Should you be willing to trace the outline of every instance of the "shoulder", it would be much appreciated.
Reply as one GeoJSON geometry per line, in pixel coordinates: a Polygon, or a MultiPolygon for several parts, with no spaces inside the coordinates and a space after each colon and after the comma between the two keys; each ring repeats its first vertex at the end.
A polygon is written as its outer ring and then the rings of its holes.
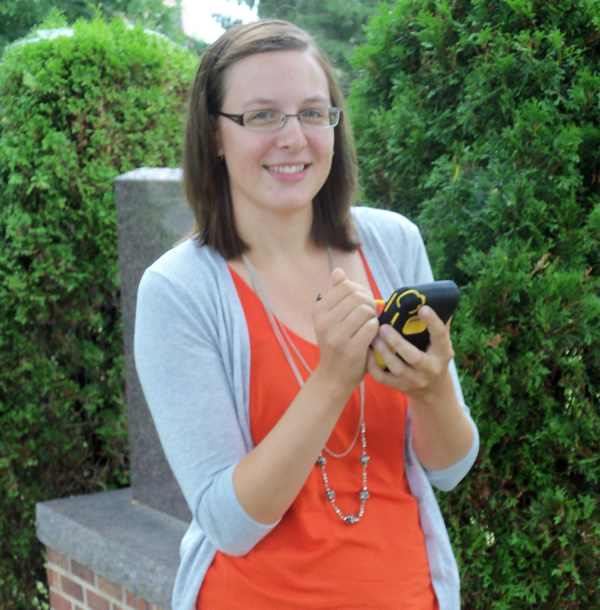
{"type": "Polygon", "coordinates": [[[420,249],[423,243],[418,226],[404,215],[394,211],[364,206],[351,208],[352,216],[363,247],[370,248],[391,253],[400,250],[405,252],[414,248],[420,249]]]}
{"type": "Polygon", "coordinates": [[[394,235],[398,237],[399,233],[408,238],[420,238],[420,233],[416,224],[403,215],[394,211],[365,206],[356,206],[351,209],[352,216],[361,238],[368,239],[378,234],[389,235],[394,235]]]}
{"type": "Polygon", "coordinates": [[[431,271],[424,243],[417,225],[402,214],[392,211],[363,206],[352,208],[352,215],[360,238],[361,246],[379,289],[385,294],[403,284],[414,283],[423,283],[431,279],[431,271]]]}
{"type": "Polygon", "coordinates": [[[225,264],[222,258],[208,246],[201,245],[193,238],[188,238],[167,251],[156,260],[147,270],[164,276],[174,281],[190,273],[194,274],[210,272],[214,273],[218,271],[222,265],[219,263],[225,264]]]}
{"type": "Polygon", "coordinates": [[[162,282],[185,291],[196,290],[200,292],[209,287],[214,288],[225,279],[229,277],[226,261],[216,252],[209,247],[198,243],[194,238],[189,238],[167,251],[146,269],[142,281],[148,281],[147,278],[160,277],[162,282]]]}
{"type": "Polygon", "coordinates": [[[207,246],[200,245],[195,239],[190,238],[170,249],[145,270],[141,279],[138,290],[138,308],[145,306],[155,307],[160,303],[161,307],[194,312],[194,316],[217,316],[218,303],[226,303],[231,301],[232,280],[228,270],[226,261],[217,253],[207,246]]]}

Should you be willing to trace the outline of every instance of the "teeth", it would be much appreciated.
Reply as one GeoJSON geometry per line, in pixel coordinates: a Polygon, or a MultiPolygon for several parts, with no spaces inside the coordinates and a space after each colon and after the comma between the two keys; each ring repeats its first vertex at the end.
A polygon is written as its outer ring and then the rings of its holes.
{"type": "Polygon", "coordinates": [[[304,163],[300,165],[296,165],[274,166],[268,166],[268,170],[277,173],[289,173],[287,174],[297,173],[303,171],[305,166],[304,163]]]}

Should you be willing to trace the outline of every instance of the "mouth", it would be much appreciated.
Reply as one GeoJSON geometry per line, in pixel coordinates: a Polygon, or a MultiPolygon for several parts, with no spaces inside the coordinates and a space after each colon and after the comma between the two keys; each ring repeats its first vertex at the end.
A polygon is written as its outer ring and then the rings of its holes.
{"type": "Polygon", "coordinates": [[[292,165],[280,165],[264,166],[267,170],[274,173],[285,174],[296,174],[301,172],[305,170],[308,166],[307,164],[294,164],[292,165]]]}

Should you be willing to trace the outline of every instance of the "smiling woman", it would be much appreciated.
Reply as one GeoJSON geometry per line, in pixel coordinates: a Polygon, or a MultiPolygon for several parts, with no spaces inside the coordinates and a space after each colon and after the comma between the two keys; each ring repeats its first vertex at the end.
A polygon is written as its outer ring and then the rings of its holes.
{"type": "Polygon", "coordinates": [[[182,558],[173,595],[173,606],[184,610],[211,608],[424,608],[459,608],[457,566],[431,485],[450,490],[466,473],[477,456],[477,431],[462,400],[448,328],[428,306],[419,311],[432,339],[428,353],[420,351],[389,326],[379,327],[376,301],[402,284],[430,282],[432,274],[418,229],[401,215],[369,208],[351,208],[358,183],[349,125],[343,121],[343,100],[329,62],[311,36],[286,21],[268,20],[230,29],[205,51],[193,86],[185,138],[184,175],[188,201],[196,217],[195,234],[163,256],[146,271],[139,287],[135,340],[136,362],[142,386],[167,456],[194,516],[182,545],[182,558]],[[381,354],[386,370],[376,364],[371,347],[381,354]]]}
{"type": "Polygon", "coordinates": [[[247,244],[263,242],[274,229],[282,236],[289,230],[295,230],[295,222],[312,223],[312,201],[320,190],[330,172],[334,146],[334,125],[329,120],[328,108],[331,104],[326,76],[311,52],[291,50],[256,54],[241,59],[227,69],[224,85],[225,93],[222,116],[240,109],[247,118],[242,125],[219,119],[217,132],[219,156],[223,157],[227,169],[233,212],[240,237],[247,244]],[[303,114],[310,116],[321,114],[322,119],[311,119],[325,129],[315,129],[306,124],[304,120],[286,120],[286,116],[296,116],[300,119],[303,114]],[[262,129],[254,130],[257,123],[262,129]],[[296,221],[291,223],[292,213],[296,221]],[[320,110],[313,107],[320,104],[320,110]]]}

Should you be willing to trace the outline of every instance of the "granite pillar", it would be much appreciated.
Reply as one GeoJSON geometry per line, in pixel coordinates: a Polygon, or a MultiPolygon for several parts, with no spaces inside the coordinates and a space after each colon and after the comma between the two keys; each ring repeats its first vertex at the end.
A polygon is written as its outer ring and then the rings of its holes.
{"type": "Polygon", "coordinates": [[[166,460],[140,386],[135,367],[133,352],[133,339],[137,288],[144,270],[193,228],[193,217],[183,195],[181,170],[162,168],[139,168],[115,178],[115,191],[118,237],[118,252],[120,273],[126,379],[126,400],[128,409],[131,471],[131,486],[134,499],[185,521],[190,521],[191,515],[166,460]]]}

